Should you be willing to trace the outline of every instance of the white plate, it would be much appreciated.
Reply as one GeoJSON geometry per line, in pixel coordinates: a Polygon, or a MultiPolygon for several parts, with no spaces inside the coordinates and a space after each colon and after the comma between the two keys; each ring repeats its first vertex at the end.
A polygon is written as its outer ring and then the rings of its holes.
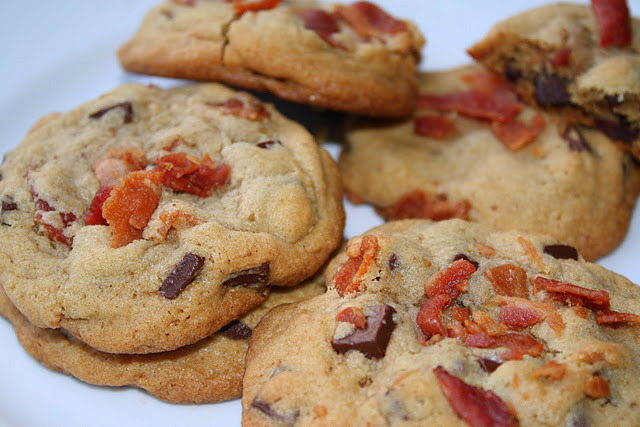
{"type": "MultiPolygon", "coordinates": [[[[132,33],[147,9],[157,2],[153,0],[86,0],[81,2],[68,0],[47,1],[24,0],[4,2],[0,19],[0,51],[3,59],[0,71],[0,153],[18,144],[31,124],[47,112],[68,110],[126,81],[154,82],[165,87],[174,83],[170,80],[130,75],[120,69],[114,52],[132,33]]],[[[0,425],[17,426],[105,426],[240,425],[241,408],[238,400],[219,404],[201,405],[172,405],[156,400],[140,390],[129,388],[110,388],[90,386],[65,375],[55,373],[42,367],[24,352],[17,342],[9,323],[0,319],[0,425]]],[[[380,4],[396,16],[408,17],[418,23],[429,42],[424,51],[424,69],[441,69],[471,62],[464,49],[483,36],[493,23],[518,11],[545,3],[539,0],[511,0],[480,2],[476,0],[436,1],[405,0],[401,1],[379,0],[380,4]]],[[[636,260],[640,247],[640,215],[637,209],[627,239],[615,252],[599,262],[606,267],[625,275],[636,283],[640,283],[640,267],[636,260]]],[[[369,207],[347,205],[347,237],[358,234],[381,222],[369,207]]],[[[633,13],[640,16],[640,0],[629,2],[633,13]]],[[[334,155],[337,146],[330,145],[334,155]]]]}

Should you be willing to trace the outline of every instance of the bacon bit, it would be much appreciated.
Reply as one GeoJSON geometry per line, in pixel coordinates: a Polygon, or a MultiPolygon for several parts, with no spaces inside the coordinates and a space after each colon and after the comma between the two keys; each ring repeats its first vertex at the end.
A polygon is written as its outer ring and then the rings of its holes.
{"type": "Polygon", "coordinates": [[[571,52],[570,48],[564,47],[552,53],[548,59],[550,64],[555,67],[564,67],[569,65],[570,60],[571,52]]]}
{"type": "Polygon", "coordinates": [[[106,220],[102,217],[102,208],[104,203],[109,197],[111,193],[112,187],[110,186],[101,186],[97,191],[87,211],[84,216],[84,220],[87,225],[108,225],[106,220]]]}
{"type": "Polygon", "coordinates": [[[225,2],[230,3],[234,3],[234,7],[236,14],[236,16],[240,16],[246,12],[250,11],[254,12],[262,10],[268,10],[277,7],[281,0],[259,0],[255,1],[239,0],[225,0],[225,2]]]}
{"type": "Polygon", "coordinates": [[[469,334],[474,335],[472,334],[477,334],[482,332],[486,332],[481,326],[474,321],[469,319],[463,322],[465,327],[469,334]]]}
{"type": "Polygon", "coordinates": [[[480,331],[482,332],[472,333],[465,339],[464,343],[467,347],[480,348],[495,348],[495,340],[484,331],[480,331]]]}
{"type": "Polygon", "coordinates": [[[224,115],[232,115],[252,121],[258,121],[266,119],[270,117],[270,113],[263,104],[258,101],[253,100],[247,101],[237,98],[231,98],[226,101],[221,103],[206,103],[210,106],[219,108],[224,115]]]}
{"type": "Polygon", "coordinates": [[[469,319],[470,314],[470,310],[469,309],[458,306],[453,306],[451,310],[451,314],[453,318],[461,322],[465,322],[464,321],[469,319]]]}
{"type": "Polygon", "coordinates": [[[525,270],[513,264],[505,264],[490,269],[485,272],[485,275],[493,285],[495,290],[498,295],[523,298],[529,298],[529,293],[527,285],[527,275],[525,270]]]}
{"type": "Polygon", "coordinates": [[[101,186],[116,186],[119,180],[130,172],[144,169],[148,163],[144,152],[138,148],[126,146],[111,147],[106,155],[96,162],[93,166],[94,174],[101,186]]]}
{"type": "Polygon", "coordinates": [[[324,418],[327,414],[328,412],[326,407],[322,405],[315,405],[313,409],[315,415],[319,418],[324,418]]]}
{"type": "Polygon", "coordinates": [[[378,239],[374,236],[364,235],[360,243],[358,254],[354,256],[351,256],[348,249],[347,254],[351,257],[347,261],[335,274],[331,280],[331,286],[335,288],[338,293],[341,297],[347,294],[356,292],[360,290],[363,278],[371,265],[374,261],[378,251],[378,239]]]}
{"type": "Polygon", "coordinates": [[[632,40],[632,34],[630,13],[625,0],[591,0],[592,9],[598,24],[599,32],[599,47],[620,46],[628,46],[632,40]]]}
{"type": "Polygon", "coordinates": [[[73,237],[67,237],[63,231],[77,219],[73,213],[67,212],[59,212],[46,201],[39,198],[39,197],[31,185],[30,191],[35,203],[36,210],[34,219],[38,224],[44,228],[49,238],[72,248],[73,241],[73,237]],[[57,212],[63,225],[61,229],[45,221],[45,217],[43,214],[46,212],[57,212]]]}
{"type": "Polygon", "coordinates": [[[485,390],[468,384],[447,372],[442,366],[438,366],[433,371],[445,396],[458,416],[472,426],[514,427],[518,425],[518,421],[510,408],[500,397],[490,390],[485,390]]]}
{"type": "Polygon", "coordinates": [[[156,162],[156,170],[160,171],[164,173],[163,184],[178,191],[183,191],[195,194],[201,197],[207,197],[211,195],[214,188],[220,188],[226,181],[231,168],[227,164],[222,164],[215,168],[213,162],[206,153],[202,161],[185,153],[181,152],[166,155],[159,158],[156,162]]]}
{"type": "Polygon", "coordinates": [[[466,346],[478,348],[492,348],[505,347],[510,350],[501,355],[502,358],[512,360],[520,360],[526,354],[535,357],[539,356],[544,349],[544,345],[532,338],[526,335],[512,333],[493,336],[489,336],[485,331],[479,333],[470,335],[464,342],[466,346]]]}
{"type": "Polygon", "coordinates": [[[592,375],[587,381],[585,387],[585,394],[592,399],[605,398],[610,396],[610,390],[608,381],[598,375],[592,375]]]}
{"type": "Polygon", "coordinates": [[[521,329],[532,325],[546,319],[550,327],[558,334],[564,330],[565,325],[559,313],[551,306],[545,303],[537,302],[522,298],[498,296],[497,302],[507,305],[501,308],[499,320],[511,329],[521,329]]]}
{"type": "Polygon", "coordinates": [[[463,324],[459,322],[454,321],[447,324],[447,336],[451,338],[455,338],[459,340],[463,341],[467,338],[468,334],[467,330],[463,324]]]}
{"type": "Polygon", "coordinates": [[[441,315],[444,308],[452,302],[451,297],[445,294],[438,294],[424,301],[419,310],[416,320],[417,325],[426,337],[429,338],[435,335],[447,336],[447,331],[441,323],[441,315]]]}
{"type": "Polygon", "coordinates": [[[499,335],[504,333],[504,331],[486,312],[482,311],[475,311],[472,315],[474,322],[484,331],[490,336],[494,336],[499,335]]]}
{"type": "Polygon", "coordinates": [[[449,201],[446,195],[442,194],[434,195],[425,192],[421,190],[415,190],[404,195],[392,206],[378,209],[378,213],[387,220],[418,218],[424,218],[436,221],[447,219],[456,218],[467,220],[470,208],[470,204],[467,200],[459,201],[454,203],[449,201]]]}
{"type": "Polygon", "coordinates": [[[361,329],[365,327],[367,322],[365,316],[363,312],[360,308],[356,307],[347,307],[337,314],[336,321],[341,322],[347,322],[353,324],[357,328],[361,329]]]}
{"type": "Polygon", "coordinates": [[[495,249],[490,246],[480,243],[476,243],[476,247],[480,255],[487,257],[491,257],[495,256],[496,252],[495,249]]]}
{"type": "Polygon", "coordinates": [[[543,261],[541,256],[536,250],[531,242],[520,235],[517,239],[518,243],[522,246],[526,254],[533,263],[541,272],[547,272],[546,266],[543,261]]]}
{"type": "Polygon", "coordinates": [[[459,283],[468,279],[476,270],[475,266],[470,262],[464,259],[458,259],[429,277],[425,285],[425,294],[431,298],[439,294],[445,294],[450,298],[451,302],[458,296],[460,292],[458,288],[459,283]]]}
{"type": "Polygon", "coordinates": [[[158,218],[162,224],[157,228],[157,232],[162,239],[165,239],[171,228],[175,229],[202,224],[204,221],[198,218],[190,213],[177,209],[165,208],[159,213],[158,218]]]}
{"type": "Polygon", "coordinates": [[[464,75],[460,78],[465,82],[470,84],[473,89],[482,92],[491,94],[498,92],[502,94],[511,94],[515,100],[516,98],[511,90],[508,82],[505,81],[499,74],[485,71],[480,71],[464,75]]]}
{"type": "Polygon", "coordinates": [[[121,180],[119,185],[113,188],[110,197],[103,203],[103,217],[107,220],[112,232],[111,247],[118,248],[126,245],[142,237],[142,232],[158,205],[162,190],[163,173],[156,171],[138,171],[130,173],[121,180]]]}
{"type": "Polygon", "coordinates": [[[508,148],[513,151],[519,150],[534,141],[537,136],[545,127],[545,119],[540,113],[533,117],[530,127],[518,120],[507,123],[495,122],[492,123],[492,129],[497,138],[508,148]]]}
{"type": "Polygon", "coordinates": [[[562,302],[567,305],[578,305],[587,307],[593,310],[609,311],[610,305],[610,298],[608,292],[601,290],[592,290],[565,282],[554,280],[538,276],[534,279],[534,283],[551,294],[552,299],[562,302]]]}
{"type": "Polygon", "coordinates": [[[444,139],[451,136],[455,136],[457,132],[453,121],[449,118],[441,116],[430,116],[427,115],[423,116],[419,116],[414,118],[414,134],[421,135],[436,139],[444,139]]]}
{"type": "Polygon", "coordinates": [[[572,308],[574,312],[577,316],[582,318],[585,319],[587,318],[590,312],[590,310],[584,307],[580,306],[573,306],[572,308]]]}
{"type": "Polygon", "coordinates": [[[640,315],[629,313],[623,313],[612,311],[606,311],[597,315],[595,320],[597,324],[606,324],[626,322],[636,323],[640,323],[640,315]]]}
{"type": "Polygon", "coordinates": [[[305,28],[316,32],[316,34],[332,47],[347,50],[347,47],[333,38],[333,34],[339,31],[339,27],[335,16],[321,9],[309,9],[298,12],[298,15],[302,20],[305,26],[305,28]]]}
{"type": "Polygon", "coordinates": [[[563,363],[559,363],[554,361],[548,361],[546,364],[534,371],[531,375],[531,379],[536,379],[540,377],[547,377],[551,378],[555,380],[561,380],[565,376],[568,365],[563,363]]]}
{"type": "Polygon", "coordinates": [[[362,37],[379,37],[385,35],[394,35],[401,32],[407,31],[407,26],[405,22],[396,19],[375,4],[365,1],[361,1],[348,5],[342,5],[337,7],[335,11],[336,15],[350,26],[362,37]]]}
{"type": "Polygon", "coordinates": [[[476,90],[469,90],[444,94],[420,94],[417,103],[417,108],[429,108],[441,111],[454,111],[466,116],[496,122],[508,123],[512,121],[523,108],[521,104],[510,97],[496,93],[488,93],[476,90]]]}

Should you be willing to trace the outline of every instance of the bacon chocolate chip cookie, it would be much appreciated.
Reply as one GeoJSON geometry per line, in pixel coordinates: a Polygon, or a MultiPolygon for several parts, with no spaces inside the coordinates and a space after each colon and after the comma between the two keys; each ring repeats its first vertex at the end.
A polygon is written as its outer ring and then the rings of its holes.
{"type": "Polygon", "coordinates": [[[551,4],[521,13],[495,25],[486,37],[468,50],[469,54],[490,69],[500,74],[510,81],[525,99],[541,107],[555,109],[600,129],[627,149],[631,150],[640,160],[640,75],[637,70],[640,66],[640,20],[631,17],[625,0],[592,0],[591,6],[565,3],[551,4]]]}
{"type": "Polygon", "coordinates": [[[622,276],[585,261],[575,248],[545,236],[493,230],[483,225],[455,219],[445,221],[407,220],[390,222],[351,240],[343,253],[334,259],[327,273],[328,292],[298,304],[279,307],[271,311],[254,330],[247,357],[243,401],[243,425],[353,425],[534,426],[635,425],[640,416],[640,391],[636,379],[640,373],[640,355],[637,350],[640,336],[640,288],[622,276]]]}
{"type": "Polygon", "coordinates": [[[119,58],[124,68],[133,72],[188,79],[221,81],[243,88],[271,92],[286,100],[337,110],[368,115],[396,117],[409,115],[413,109],[417,87],[415,74],[424,40],[414,23],[396,18],[369,1],[349,4],[322,3],[311,1],[231,1],[211,0],[175,1],[162,2],[148,13],[136,34],[119,49],[119,58]]]}
{"type": "Polygon", "coordinates": [[[550,234],[577,247],[586,259],[593,260],[613,250],[624,239],[640,186],[640,170],[634,160],[601,131],[574,123],[562,115],[543,112],[521,103],[505,81],[476,65],[445,71],[420,74],[421,88],[417,110],[410,121],[378,123],[358,121],[346,132],[346,146],[339,160],[346,191],[353,201],[372,203],[386,219],[425,218],[433,219],[460,218],[485,223],[498,228],[550,234]]]}
{"type": "Polygon", "coordinates": [[[250,96],[213,83],[168,89],[127,84],[64,114],[43,117],[16,148],[7,153],[1,168],[0,197],[2,204],[0,216],[0,283],[15,306],[37,327],[63,328],[76,338],[101,351],[117,353],[147,353],[173,350],[204,338],[261,303],[268,294],[267,285],[292,286],[315,273],[341,241],[344,217],[337,167],[327,152],[321,149],[306,130],[250,96]]]}

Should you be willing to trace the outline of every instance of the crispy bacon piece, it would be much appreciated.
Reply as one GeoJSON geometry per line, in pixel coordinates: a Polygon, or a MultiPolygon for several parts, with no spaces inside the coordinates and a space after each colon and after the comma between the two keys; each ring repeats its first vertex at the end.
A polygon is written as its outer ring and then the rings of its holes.
{"type": "Polygon", "coordinates": [[[101,186],[97,191],[93,199],[89,208],[84,216],[85,223],[88,225],[107,225],[107,221],[103,218],[102,214],[102,210],[104,202],[108,199],[111,193],[113,187],[109,186],[101,186]]]}
{"type": "Polygon", "coordinates": [[[471,85],[474,90],[491,94],[498,92],[505,95],[510,94],[515,101],[516,97],[509,85],[499,74],[485,71],[479,71],[472,73],[466,74],[462,76],[462,80],[471,85]]]}
{"type": "Polygon", "coordinates": [[[591,0],[591,4],[599,29],[599,47],[622,46],[627,46],[631,43],[632,37],[631,20],[629,10],[625,0],[591,0]]]}
{"type": "Polygon", "coordinates": [[[436,116],[425,115],[421,116],[415,117],[414,122],[414,133],[436,139],[443,139],[455,135],[457,132],[453,121],[449,118],[441,116],[436,116]]]}
{"type": "Polygon", "coordinates": [[[540,377],[547,377],[551,378],[555,380],[560,380],[565,376],[567,368],[567,364],[555,362],[556,361],[548,361],[547,363],[533,372],[531,375],[531,379],[536,379],[540,377]]]}
{"type": "MultiPolygon", "coordinates": [[[[498,323],[489,316],[486,312],[478,310],[473,312],[472,316],[473,322],[477,325],[490,336],[502,335],[505,331],[498,323]]],[[[467,322],[468,326],[471,322],[467,322]]]]}
{"type": "Polygon", "coordinates": [[[529,298],[529,293],[527,285],[527,275],[525,270],[513,264],[505,264],[490,269],[485,272],[485,276],[489,279],[498,295],[525,298],[529,298]]]}
{"type": "Polygon", "coordinates": [[[164,172],[163,183],[167,186],[176,190],[188,192],[203,197],[207,197],[211,195],[214,188],[218,188],[226,182],[230,169],[228,165],[222,164],[214,168],[214,163],[206,153],[202,160],[196,158],[185,153],[181,152],[167,155],[160,157],[156,162],[156,170],[164,172]]]}
{"type": "Polygon", "coordinates": [[[520,235],[517,239],[518,243],[523,247],[524,251],[527,256],[536,266],[540,271],[546,271],[546,267],[543,261],[541,255],[537,251],[531,242],[525,238],[520,235]]]}
{"type": "Polygon", "coordinates": [[[608,311],[610,307],[610,298],[608,292],[601,290],[592,290],[565,282],[555,280],[537,276],[534,280],[534,284],[547,291],[553,299],[560,301],[568,305],[578,305],[587,307],[593,310],[608,311]]]}
{"type": "Polygon", "coordinates": [[[446,267],[438,271],[428,278],[425,287],[425,294],[430,297],[433,297],[440,294],[445,294],[453,301],[460,293],[459,287],[463,281],[468,280],[471,275],[476,271],[476,267],[470,262],[462,258],[453,262],[446,267]]]}
{"type": "Polygon", "coordinates": [[[333,38],[333,34],[339,31],[339,27],[335,15],[329,13],[321,9],[307,9],[298,12],[298,15],[302,20],[306,28],[316,32],[316,34],[332,47],[339,48],[345,50],[348,48],[333,38]]]}
{"type": "Polygon", "coordinates": [[[341,322],[345,322],[352,323],[356,328],[361,329],[365,327],[367,322],[366,318],[363,312],[360,308],[356,307],[347,307],[338,313],[336,317],[336,321],[341,322]]]}
{"type": "Polygon", "coordinates": [[[144,152],[138,148],[126,146],[111,147],[106,155],[96,162],[93,166],[94,174],[101,186],[114,186],[118,184],[119,179],[123,177],[130,172],[144,169],[148,163],[144,152]]]}
{"type": "Polygon", "coordinates": [[[496,298],[499,303],[506,304],[500,309],[499,320],[511,329],[522,329],[542,321],[546,319],[549,325],[557,334],[564,330],[565,324],[557,310],[551,306],[547,304],[522,298],[499,296],[496,298]]]}
{"type": "Polygon", "coordinates": [[[545,119],[541,114],[537,114],[532,120],[530,126],[525,124],[518,120],[515,120],[507,123],[497,122],[492,122],[492,129],[497,138],[509,149],[515,151],[520,150],[535,140],[538,134],[544,129],[545,123],[545,119]]]}
{"type": "Polygon", "coordinates": [[[362,281],[370,266],[374,261],[378,251],[378,241],[375,236],[365,235],[362,239],[357,254],[352,254],[348,251],[349,259],[335,274],[331,280],[331,286],[336,289],[340,296],[347,294],[356,292],[361,289],[362,281]]]}
{"type": "Polygon", "coordinates": [[[30,191],[35,203],[36,210],[34,219],[38,224],[44,228],[49,238],[65,245],[71,247],[73,243],[73,238],[65,235],[63,231],[77,219],[73,213],[69,212],[62,212],[58,211],[47,202],[39,197],[31,185],[30,191]],[[62,228],[59,228],[47,221],[45,213],[47,212],[57,212],[59,219],[62,224],[62,228]]]}
{"type": "Polygon", "coordinates": [[[365,1],[361,1],[346,5],[341,5],[336,8],[335,12],[337,16],[348,24],[362,37],[380,37],[386,35],[393,35],[407,30],[407,26],[405,22],[396,19],[375,4],[365,1]]]}
{"type": "Polygon", "coordinates": [[[507,123],[512,121],[522,109],[522,104],[514,100],[511,96],[507,96],[496,93],[489,93],[477,90],[469,90],[444,94],[420,94],[417,103],[417,108],[429,108],[441,111],[454,111],[466,116],[497,122],[507,123]]]}
{"type": "Polygon", "coordinates": [[[544,345],[527,335],[512,333],[493,336],[489,336],[485,331],[469,335],[464,342],[466,346],[478,348],[495,348],[504,347],[509,350],[501,355],[502,358],[512,360],[520,360],[526,354],[535,357],[539,356],[544,349],[544,345]]]}
{"type": "Polygon", "coordinates": [[[516,427],[518,422],[508,405],[497,395],[491,391],[482,389],[468,384],[447,372],[443,367],[439,366],[433,370],[438,381],[442,391],[459,417],[468,423],[471,427],[489,426],[496,427],[516,427]]]}
{"type": "Polygon", "coordinates": [[[103,216],[107,221],[112,232],[111,247],[116,248],[124,246],[142,237],[142,232],[158,205],[162,190],[162,181],[164,173],[156,171],[137,171],[130,173],[121,180],[119,185],[113,188],[110,196],[103,204],[103,216]]]}
{"type": "Polygon", "coordinates": [[[465,320],[469,319],[470,315],[470,311],[469,309],[457,306],[453,306],[451,310],[451,314],[453,318],[461,322],[464,322],[465,320]]]}
{"type": "Polygon", "coordinates": [[[587,381],[585,387],[585,394],[592,399],[605,398],[610,396],[610,390],[609,385],[607,380],[598,375],[592,375],[587,381]]]}
{"type": "Polygon", "coordinates": [[[636,323],[640,323],[640,315],[629,313],[622,313],[614,311],[607,311],[598,314],[595,319],[597,324],[606,324],[627,322],[636,323]]]}
{"type": "Polygon", "coordinates": [[[387,220],[399,219],[420,218],[430,219],[435,221],[454,218],[464,219],[467,220],[470,207],[470,203],[466,200],[455,202],[450,202],[445,194],[432,195],[421,190],[415,190],[404,195],[392,206],[378,209],[378,213],[387,220]]]}
{"type": "Polygon", "coordinates": [[[204,221],[190,213],[177,209],[166,208],[169,205],[165,205],[165,209],[164,209],[159,213],[158,217],[161,223],[157,230],[158,235],[164,240],[172,227],[175,229],[184,227],[193,226],[203,223],[204,221]]]}
{"type": "Polygon", "coordinates": [[[236,14],[236,16],[240,16],[246,12],[252,11],[254,12],[262,10],[266,10],[271,9],[277,7],[281,0],[258,0],[254,1],[248,0],[225,0],[225,2],[230,3],[234,3],[234,7],[236,14]]]}
{"type": "Polygon", "coordinates": [[[249,101],[246,101],[239,98],[230,98],[224,102],[218,103],[206,103],[210,106],[219,108],[223,114],[239,117],[252,121],[258,121],[266,119],[270,117],[270,113],[263,104],[258,101],[253,100],[249,101]]]}
{"type": "Polygon", "coordinates": [[[447,331],[442,324],[441,319],[441,315],[445,307],[450,304],[452,300],[451,297],[445,294],[438,294],[424,301],[419,310],[416,320],[417,325],[426,337],[429,338],[435,335],[439,335],[443,337],[447,337],[447,331]]]}

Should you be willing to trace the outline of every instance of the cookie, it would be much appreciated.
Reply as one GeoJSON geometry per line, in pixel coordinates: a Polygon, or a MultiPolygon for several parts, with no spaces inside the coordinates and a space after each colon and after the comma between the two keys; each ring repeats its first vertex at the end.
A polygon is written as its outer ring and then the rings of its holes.
{"type": "Polygon", "coordinates": [[[5,243],[0,251],[0,282],[14,305],[37,327],[62,328],[97,350],[114,353],[148,353],[172,350],[199,341],[261,303],[267,297],[267,285],[293,286],[316,272],[343,237],[344,215],[337,167],[327,152],[320,148],[306,130],[250,96],[213,83],[166,89],[133,84],[125,85],[64,114],[53,114],[42,119],[16,148],[8,152],[0,169],[1,237],[5,243]]]}
{"type": "Polygon", "coordinates": [[[638,166],[627,153],[622,152],[603,132],[576,124],[561,115],[542,112],[519,102],[506,83],[478,66],[468,66],[446,71],[420,74],[421,92],[416,113],[410,121],[380,123],[354,121],[345,135],[346,145],[339,161],[346,190],[352,201],[372,203],[386,219],[425,218],[436,220],[456,217],[484,223],[498,228],[550,234],[577,247],[587,260],[593,260],[613,250],[625,236],[634,204],[640,189],[640,178],[638,166]]]}
{"type": "Polygon", "coordinates": [[[635,379],[640,375],[640,356],[636,350],[640,336],[640,288],[621,276],[584,260],[575,248],[543,235],[493,230],[485,225],[454,219],[445,221],[411,220],[389,222],[351,240],[346,251],[333,260],[327,273],[328,292],[301,303],[276,308],[263,318],[251,337],[243,386],[243,425],[409,425],[484,426],[635,425],[640,416],[640,390],[635,379]]]}
{"type": "Polygon", "coordinates": [[[94,349],[59,330],[39,328],[30,323],[11,303],[0,287],[0,314],[7,318],[13,325],[18,339],[28,353],[49,368],[75,377],[90,384],[112,386],[130,385],[144,389],[157,398],[174,403],[208,403],[237,398],[241,395],[245,356],[250,336],[253,329],[266,312],[277,305],[301,301],[321,293],[325,290],[323,276],[319,275],[296,287],[273,289],[264,303],[210,336],[196,343],[169,352],[136,355],[104,353],[94,349]]]}
{"type": "Polygon", "coordinates": [[[469,54],[488,68],[510,80],[524,99],[539,106],[559,111],[600,129],[640,158],[640,75],[636,72],[640,65],[640,20],[631,18],[625,0],[617,1],[593,1],[592,6],[563,3],[551,4],[521,13],[495,25],[483,39],[468,49],[469,54]]]}
{"type": "Polygon", "coordinates": [[[367,115],[397,117],[409,115],[413,109],[416,92],[416,70],[424,40],[414,23],[394,18],[373,3],[359,2],[347,5],[300,1],[225,2],[216,0],[174,1],[162,2],[148,12],[134,36],[119,49],[118,54],[122,67],[131,72],[204,81],[221,81],[238,87],[272,93],[287,100],[319,107],[367,115]]]}

